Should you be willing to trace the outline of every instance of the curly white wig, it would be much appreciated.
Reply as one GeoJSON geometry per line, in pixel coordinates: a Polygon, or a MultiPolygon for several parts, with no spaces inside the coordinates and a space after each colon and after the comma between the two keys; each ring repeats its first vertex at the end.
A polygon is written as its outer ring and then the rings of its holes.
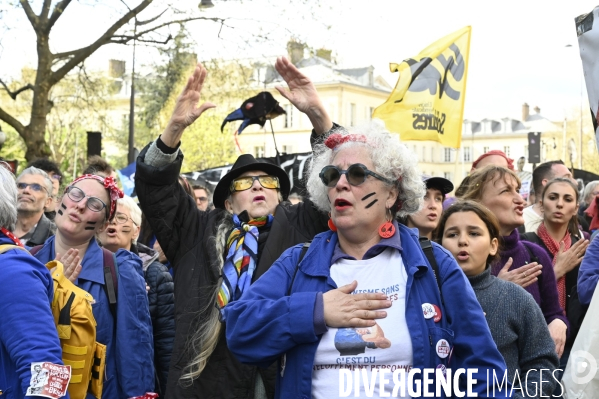
{"type": "Polygon", "coordinates": [[[417,166],[417,158],[404,144],[400,143],[398,135],[393,135],[384,129],[384,126],[380,120],[375,120],[368,123],[348,130],[344,129],[339,129],[334,132],[344,136],[351,134],[363,135],[367,142],[349,141],[337,146],[334,150],[322,144],[315,146],[313,159],[310,165],[307,186],[311,199],[318,208],[326,212],[331,210],[330,202],[328,196],[328,187],[322,183],[319,174],[325,166],[330,165],[336,155],[340,150],[356,146],[364,146],[369,150],[370,156],[376,172],[391,181],[398,190],[399,194],[397,205],[394,209],[396,217],[404,217],[417,212],[421,206],[422,200],[426,192],[425,184],[422,179],[422,175],[417,166]]]}

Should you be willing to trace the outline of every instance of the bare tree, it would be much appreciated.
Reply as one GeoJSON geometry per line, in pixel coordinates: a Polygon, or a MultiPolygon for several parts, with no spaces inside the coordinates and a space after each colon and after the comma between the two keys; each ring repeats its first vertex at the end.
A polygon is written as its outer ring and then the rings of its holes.
{"type": "Polygon", "coordinates": [[[124,0],[120,0],[128,10],[108,27],[101,36],[87,46],[65,52],[55,53],[51,52],[50,34],[54,26],[73,0],[61,0],[52,5],[52,0],[44,0],[39,15],[34,12],[31,2],[27,0],[18,1],[36,35],[37,66],[34,80],[12,90],[6,82],[0,80],[0,84],[14,101],[20,94],[31,89],[33,93],[29,123],[26,125],[0,105],[0,119],[16,130],[26,143],[26,159],[30,161],[38,157],[46,157],[51,155],[51,150],[45,138],[48,114],[52,108],[52,103],[49,99],[52,88],[70,72],[103,46],[110,44],[126,44],[134,40],[149,43],[165,43],[171,40],[171,36],[157,40],[153,34],[174,24],[180,24],[196,20],[210,20],[224,25],[224,19],[198,16],[183,18],[176,18],[177,13],[158,13],[146,20],[139,20],[138,16],[155,0],[138,0],[138,4],[134,7],[127,6],[124,0]],[[131,33],[125,28],[135,20],[135,29],[131,33]]]}

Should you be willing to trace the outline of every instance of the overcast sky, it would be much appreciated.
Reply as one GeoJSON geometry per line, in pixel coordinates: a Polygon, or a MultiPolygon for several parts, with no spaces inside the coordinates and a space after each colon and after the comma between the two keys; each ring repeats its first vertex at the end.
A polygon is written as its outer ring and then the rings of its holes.
{"type": "MultiPolygon", "coordinates": [[[[597,0],[546,1],[529,0],[493,2],[480,0],[422,1],[386,0],[321,0],[319,7],[304,5],[298,8],[299,1],[290,2],[270,0],[213,0],[215,7],[201,12],[205,17],[230,16],[229,28],[205,21],[190,25],[199,58],[220,57],[230,59],[241,57],[259,58],[286,54],[285,44],[292,34],[315,48],[324,47],[331,48],[341,66],[352,67],[372,65],[393,87],[398,77],[388,72],[388,64],[415,56],[432,42],[467,25],[473,26],[471,44],[465,118],[472,119],[513,117],[520,119],[522,103],[540,107],[543,115],[553,120],[561,120],[580,106],[582,70],[574,22],[576,16],[589,12],[599,4],[597,0]],[[261,44],[258,35],[270,37],[267,42],[261,44]]],[[[72,4],[56,26],[51,39],[54,51],[63,51],[88,44],[114,20],[120,12],[107,4],[112,1],[81,0],[72,4]]],[[[20,8],[10,10],[9,0],[0,0],[9,11],[0,15],[4,26],[0,32],[0,78],[15,76],[23,65],[36,65],[34,35],[20,8]]],[[[130,67],[131,47],[110,45],[90,60],[89,65],[106,67],[108,58],[125,59],[130,67]]],[[[138,52],[138,63],[147,64],[157,57],[154,50],[142,47],[138,52]]],[[[198,0],[178,0],[176,5],[188,7],[189,13],[201,14],[197,7],[198,0]]],[[[157,0],[153,10],[163,10],[167,1],[157,0]]],[[[583,87],[583,100],[586,111],[586,91],[583,87]]],[[[142,19],[154,15],[149,9],[142,19]]],[[[132,6],[138,3],[133,0],[128,0],[132,6]]]]}

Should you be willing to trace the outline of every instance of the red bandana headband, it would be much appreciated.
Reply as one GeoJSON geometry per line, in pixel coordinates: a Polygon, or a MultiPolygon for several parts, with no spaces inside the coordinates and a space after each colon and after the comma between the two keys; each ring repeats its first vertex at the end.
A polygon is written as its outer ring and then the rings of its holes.
{"type": "Polygon", "coordinates": [[[339,146],[347,142],[356,142],[367,143],[366,136],[359,134],[351,134],[343,135],[339,133],[333,133],[327,137],[327,138],[324,142],[325,146],[333,150],[339,146]]]}
{"type": "Polygon", "coordinates": [[[116,210],[117,199],[125,197],[123,193],[118,187],[114,179],[110,176],[106,177],[102,177],[97,175],[89,174],[85,174],[75,179],[70,185],[71,186],[78,182],[82,180],[89,179],[93,179],[101,183],[104,187],[109,193],[110,201],[110,210],[108,220],[112,220],[116,210]]]}

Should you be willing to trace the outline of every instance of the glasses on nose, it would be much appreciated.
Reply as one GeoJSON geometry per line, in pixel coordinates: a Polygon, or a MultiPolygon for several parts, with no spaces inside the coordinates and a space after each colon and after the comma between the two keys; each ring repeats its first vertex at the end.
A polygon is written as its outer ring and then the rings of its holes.
{"type": "Polygon", "coordinates": [[[376,173],[371,171],[364,165],[359,163],[350,165],[347,170],[342,170],[336,166],[330,165],[324,167],[319,174],[321,180],[327,187],[334,187],[338,182],[342,175],[345,174],[350,185],[357,186],[363,184],[368,176],[372,176],[388,184],[392,184],[392,182],[384,177],[376,173]]]}
{"type": "Polygon", "coordinates": [[[103,201],[96,197],[91,196],[87,196],[79,187],[71,186],[66,189],[66,193],[69,198],[73,201],[77,203],[81,201],[85,198],[88,198],[86,205],[87,208],[94,212],[100,212],[107,207],[103,201]]]}
{"type": "Polygon", "coordinates": [[[29,187],[34,191],[36,192],[40,192],[43,190],[47,192],[50,196],[50,194],[48,191],[45,187],[41,185],[36,183],[32,183],[32,184],[20,182],[21,183],[17,183],[17,188],[21,190],[23,190],[29,187]]]}
{"type": "Polygon", "coordinates": [[[252,187],[255,180],[258,180],[262,187],[269,189],[279,189],[279,181],[277,177],[269,175],[262,175],[260,176],[248,176],[237,178],[233,180],[230,186],[230,192],[243,191],[250,189],[252,187]]]}
{"type": "Polygon", "coordinates": [[[122,213],[116,213],[114,219],[118,224],[123,224],[127,223],[128,220],[131,220],[134,225],[137,226],[137,223],[134,222],[132,218],[122,213]]]}

